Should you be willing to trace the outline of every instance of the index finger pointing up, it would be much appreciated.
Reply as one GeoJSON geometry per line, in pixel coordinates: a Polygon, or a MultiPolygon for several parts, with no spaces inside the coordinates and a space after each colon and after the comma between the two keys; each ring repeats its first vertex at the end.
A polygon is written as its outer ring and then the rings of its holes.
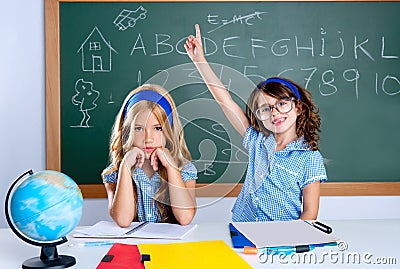
{"type": "Polygon", "coordinates": [[[197,39],[201,39],[201,35],[200,28],[199,24],[195,24],[196,38],[197,39]]]}

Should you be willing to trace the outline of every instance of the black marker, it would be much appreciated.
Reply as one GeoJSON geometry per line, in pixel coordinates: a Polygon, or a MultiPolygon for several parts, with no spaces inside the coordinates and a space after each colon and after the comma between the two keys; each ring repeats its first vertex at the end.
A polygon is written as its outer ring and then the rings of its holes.
{"type": "Polygon", "coordinates": [[[332,233],[332,228],[318,221],[314,221],[316,222],[312,222],[312,225],[316,228],[328,234],[332,233]]]}

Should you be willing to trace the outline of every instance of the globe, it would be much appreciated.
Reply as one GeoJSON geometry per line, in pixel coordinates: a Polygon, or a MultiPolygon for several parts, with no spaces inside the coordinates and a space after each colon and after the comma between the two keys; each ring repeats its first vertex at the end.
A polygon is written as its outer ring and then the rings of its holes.
{"type": "Polygon", "coordinates": [[[57,254],[56,245],[66,242],[66,235],[72,231],[79,222],[82,214],[83,197],[78,185],[68,176],[60,172],[49,170],[42,171],[34,173],[30,170],[18,178],[9,189],[6,198],[6,217],[10,227],[17,236],[28,243],[42,247],[40,258],[34,258],[24,262],[22,268],[49,268],[53,267],[60,268],[65,268],[75,264],[75,258],[57,254]]]}

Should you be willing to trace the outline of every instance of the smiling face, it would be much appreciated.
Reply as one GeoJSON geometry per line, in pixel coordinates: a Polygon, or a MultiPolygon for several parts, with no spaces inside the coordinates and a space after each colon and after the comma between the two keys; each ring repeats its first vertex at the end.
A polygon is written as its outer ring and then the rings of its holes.
{"type": "Polygon", "coordinates": [[[151,109],[148,109],[138,113],[133,128],[133,136],[134,134],[133,142],[133,146],[138,148],[142,150],[146,153],[146,158],[149,158],[152,152],[157,148],[166,146],[166,140],[163,132],[163,128],[159,121],[151,109]]]}
{"type": "MultiPolygon", "coordinates": [[[[262,121],[263,125],[270,131],[277,135],[296,135],[296,120],[299,113],[299,109],[293,103],[293,108],[289,112],[285,113],[281,113],[274,107],[271,112],[271,116],[267,119],[262,121]]],[[[258,96],[256,100],[257,105],[257,109],[268,105],[272,108],[275,104],[276,105],[283,100],[282,99],[278,99],[270,96],[263,92],[261,92],[258,96]]]]}

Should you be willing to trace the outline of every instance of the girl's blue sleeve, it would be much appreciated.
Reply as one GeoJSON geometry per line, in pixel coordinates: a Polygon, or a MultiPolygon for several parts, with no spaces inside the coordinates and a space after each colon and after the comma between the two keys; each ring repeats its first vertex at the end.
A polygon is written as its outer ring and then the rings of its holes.
{"type": "Polygon", "coordinates": [[[118,170],[116,170],[113,164],[110,164],[108,167],[103,170],[102,175],[103,179],[103,183],[112,183],[116,184],[118,179],[118,170]]]}
{"type": "Polygon", "coordinates": [[[327,177],[325,168],[323,158],[319,151],[311,151],[311,154],[309,159],[307,165],[305,165],[304,180],[301,186],[300,185],[301,189],[302,189],[309,184],[313,183],[314,182],[319,181],[322,183],[326,181],[327,181],[327,177]]]}
{"type": "Polygon", "coordinates": [[[198,178],[197,174],[197,170],[193,163],[188,163],[183,166],[181,174],[183,181],[186,182],[190,180],[196,179],[198,178]]]}

